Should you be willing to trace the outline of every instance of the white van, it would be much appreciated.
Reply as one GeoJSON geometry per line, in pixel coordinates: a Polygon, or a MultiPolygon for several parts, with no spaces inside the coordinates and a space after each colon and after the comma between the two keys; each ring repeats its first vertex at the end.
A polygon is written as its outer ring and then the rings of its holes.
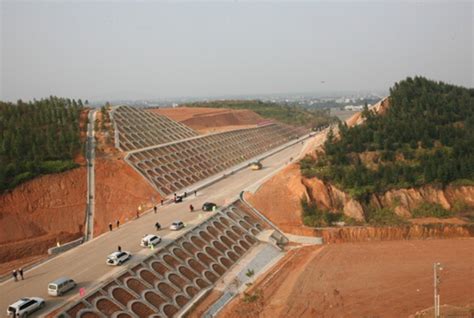
{"type": "Polygon", "coordinates": [[[52,296],[60,296],[70,290],[76,287],[76,283],[75,281],[71,279],[66,277],[62,277],[62,278],[57,279],[49,284],[48,287],[48,294],[52,296]]]}
{"type": "Polygon", "coordinates": [[[151,246],[155,247],[157,245],[161,242],[161,238],[159,236],[151,234],[146,234],[142,239],[140,245],[143,247],[147,247],[151,246]]]}

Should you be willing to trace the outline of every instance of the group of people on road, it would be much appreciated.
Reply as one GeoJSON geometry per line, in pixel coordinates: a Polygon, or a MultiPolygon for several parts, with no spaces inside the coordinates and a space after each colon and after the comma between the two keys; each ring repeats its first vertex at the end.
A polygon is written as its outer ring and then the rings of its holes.
{"type": "MultiPolygon", "coordinates": [[[[157,231],[161,229],[161,225],[159,222],[155,222],[155,227],[157,231]]],[[[158,209],[157,205],[154,205],[153,208],[154,214],[156,214],[158,209]]],[[[191,204],[189,207],[190,212],[193,212],[194,210],[194,206],[191,204]]],[[[120,221],[118,220],[117,219],[116,224],[117,230],[120,226],[120,221]]],[[[109,223],[109,230],[112,231],[113,229],[113,224],[111,223],[109,223]]],[[[176,202],[177,195],[178,194],[174,193],[174,201],[176,202]]],[[[160,203],[162,207],[164,203],[164,201],[165,200],[161,199],[160,203]]],[[[187,197],[187,192],[183,192],[183,197],[187,197]]],[[[139,213],[137,210],[136,217],[137,218],[139,218],[139,213]]],[[[119,246],[118,245],[118,249],[119,253],[121,251],[121,247],[119,246]]],[[[194,194],[194,196],[197,196],[197,192],[195,189],[194,194]]]]}
{"type": "Polygon", "coordinates": [[[24,280],[23,269],[21,268],[17,269],[19,270],[14,269],[12,273],[12,275],[14,279],[14,281],[18,281],[21,276],[21,280],[24,280]]]}

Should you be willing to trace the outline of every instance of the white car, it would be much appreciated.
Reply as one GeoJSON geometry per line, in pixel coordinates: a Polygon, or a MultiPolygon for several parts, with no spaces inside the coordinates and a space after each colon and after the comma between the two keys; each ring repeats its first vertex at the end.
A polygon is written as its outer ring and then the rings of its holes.
{"type": "Polygon", "coordinates": [[[45,303],[44,299],[37,297],[25,297],[10,305],[7,310],[7,315],[15,317],[27,317],[31,313],[44,307],[45,303]]]}
{"type": "Polygon", "coordinates": [[[151,234],[146,234],[142,239],[140,244],[142,247],[146,247],[153,246],[153,247],[157,245],[161,242],[161,238],[159,236],[151,234]]]}
{"type": "Polygon", "coordinates": [[[184,223],[181,221],[177,221],[173,222],[170,226],[170,230],[172,230],[176,231],[181,229],[184,228],[184,223]]]}
{"type": "Polygon", "coordinates": [[[122,252],[115,252],[109,255],[107,258],[106,264],[109,265],[120,265],[124,262],[131,258],[131,254],[130,253],[125,251],[120,251],[122,252]]]}

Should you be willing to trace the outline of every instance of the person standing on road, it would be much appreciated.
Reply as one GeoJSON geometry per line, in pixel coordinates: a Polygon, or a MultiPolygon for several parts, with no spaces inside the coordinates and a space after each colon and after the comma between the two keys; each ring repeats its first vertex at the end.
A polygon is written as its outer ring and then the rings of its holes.
{"type": "Polygon", "coordinates": [[[117,218],[116,225],[118,229],[120,225],[120,222],[117,218]]]}
{"type": "Polygon", "coordinates": [[[122,250],[121,246],[119,244],[118,248],[118,252],[121,252],[122,250]]]}
{"type": "Polygon", "coordinates": [[[197,194],[197,190],[194,190],[194,195],[196,198],[197,194]]]}
{"type": "Polygon", "coordinates": [[[155,225],[157,231],[160,230],[161,226],[159,222],[156,222],[155,225]]]}
{"type": "Polygon", "coordinates": [[[112,223],[109,223],[109,229],[111,232],[113,228],[112,223]]]}
{"type": "Polygon", "coordinates": [[[161,199],[161,206],[163,206],[164,201],[165,200],[161,199]]]}
{"type": "Polygon", "coordinates": [[[157,211],[157,207],[155,204],[154,208],[154,212],[156,215],[157,211]]]}
{"type": "Polygon", "coordinates": [[[194,208],[192,204],[189,206],[190,212],[193,212],[194,210],[194,208]]]}
{"type": "Polygon", "coordinates": [[[18,271],[20,277],[21,277],[22,280],[24,280],[23,271],[22,267],[21,269],[20,267],[18,271]]]}
{"type": "Polygon", "coordinates": [[[12,274],[14,278],[14,281],[18,281],[17,275],[18,275],[17,271],[15,270],[13,270],[12,274]]]}

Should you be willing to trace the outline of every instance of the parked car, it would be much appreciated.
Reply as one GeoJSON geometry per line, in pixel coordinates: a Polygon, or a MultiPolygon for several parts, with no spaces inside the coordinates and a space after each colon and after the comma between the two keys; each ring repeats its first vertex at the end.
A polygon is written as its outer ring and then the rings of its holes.
{"type": "Polygon", "coordinates": [[[205,202],[202,207],[202,210],[205,211],[213,211],[216,207],[217,209],[217,205],[215,203],[209,202],[205,202]]]}
{"type": "Polygon", "coordinates": [[[48,284],[48,294],[52,296],[59,296],[76,287],[76,285],[75,281],[71,279],[66,277],[62,277],[48,284]]]}
{"type": "Polygon", "coordinates": [[[157,245],[161,242],[161,238],[159,236],[151,234],[146,234],[142,239],[140,244],[142,247],[146,247],[153,246],[153,247],[157,245]]]}
{"type": "Polygon", "coordinates": [[[114,252],[109,255],[106,262],[109,265],[120,265],[124,262],[131,258],[131,254],[130,253],[125,251],[120,251],[122,252],[114,252]]]}
{"type": "Polygon", "coordinates": [[[175,201],[175,203],[179,203],[183,201],[183,196],[176,196],[175,201]]]}
{"type": "Polygon", "coordinates": [[[184,228],[184,223],[181,221],[177,221],[173,222],[170,226],[170,230],[172,230],[176,231],[181,229],[184,228]]]}
{"type": "Polygon", "coordinates": [[[45,303],[44,299],[37,297],[26,297],[22,298],[9,306],[7,310],[7,315],[15,317],[27,317],[31,313],[40,309],[44,307],[45,303]]]}

